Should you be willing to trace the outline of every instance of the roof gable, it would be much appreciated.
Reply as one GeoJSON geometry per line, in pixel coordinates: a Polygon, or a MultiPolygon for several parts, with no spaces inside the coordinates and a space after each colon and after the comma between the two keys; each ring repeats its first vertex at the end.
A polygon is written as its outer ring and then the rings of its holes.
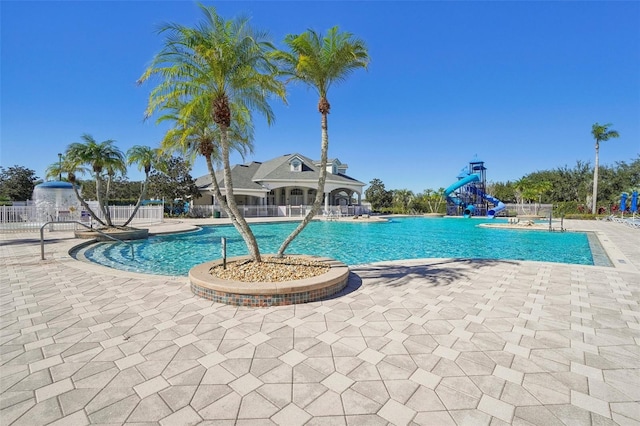
{"type": "MultiPolygon", "coordinates": [[[[233,187],[239,189],[264,190],[263,182],[272,181],[318,181],[320,173],[320,163],[298,153],[284,155],[264,162],[255,162],[232,166],[233,187]],[[300,171],[293,171],[291,165],[296,159],[302,163],[300,171]]],[[[338,182],[342,181],[351,184],[365,184],[345,174],[347,165],[333,158],[327,165],[336,166],[336,173],[328,173],[326,181],[338,182]]],[[[212,182],[209,174],[196,179],[197,186],[202,189],[210,188],[212,182]]],[[[223,171],[219,170],[216,174],[216,178],[221,188],[224,188],[223,171]]]]}
{"type": "Polygon", "coordinates": [[[312,160],[298,153],[288,154],[262,163],[253,178],[255,182],[267,179],[274,179],[299,178],[301,173],[315,172],[316,169],[312,160]],[[291,164],[295,159],[299,160],[302,163],[301,172],[293,172],[291,169],[291,164]]]}

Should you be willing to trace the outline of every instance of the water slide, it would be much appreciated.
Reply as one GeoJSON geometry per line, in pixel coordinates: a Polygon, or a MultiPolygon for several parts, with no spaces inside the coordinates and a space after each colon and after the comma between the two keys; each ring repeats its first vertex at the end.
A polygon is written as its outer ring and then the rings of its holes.
{"type": "MultiPolygon", "coordinates": [[[[454,183],[447,188],[446,188],[444,193],[447,199],[457,205],[462,205],[463,201],[455,195],[451,195],[452,193],[461,187],[473,182],[481,180],[477,174],[471,174],[454,183]]],[[[487,216],[491,218],[495,218],[495,215],[506,208],[505,204],[493,197],[474,187],[470,187],[475,190],[476,194],[494,205],[495,207],[487,212],[487,216]]],[[[465,207],[464,214],[465,218],[472,216],[475,208],[472,204],[465,207]]]]}
{"type": "Polygon", "coordinates": [[[505,204],[491,195],[486,194],[482,191],[476,188],[476,193],[481,197],[491,203],[496,207],[487,211],[487,217],[494,219],[495,215],[506,208],[505,204]]]}
{"type": "Polygon", "coordinates": [[[459,206],[463,204],[463,201],[455,195],[454,196],[450,195],[455,191],[461,187],[473,182],[479,181],[479,176],[476,174],[471,174],[457,181],[444,190],[444,194],[448,201],[450,201],[459,206]]]}

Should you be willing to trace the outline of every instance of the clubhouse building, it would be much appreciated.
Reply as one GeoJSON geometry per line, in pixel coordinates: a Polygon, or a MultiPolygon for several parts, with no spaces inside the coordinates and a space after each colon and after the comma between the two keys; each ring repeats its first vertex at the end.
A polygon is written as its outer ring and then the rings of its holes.
{"type": "MultiPolygon", "coordinates": [[[[265,162],[254,162],[232,166],[233,192],[240,211],[246,216],[302,216],[310,208],[315,198],[320,174],[320,161],[315,161],[297,153],[280,156],[265,162]]],[[[323,214],[354,215],[361,213],[361,203],[363,188],[366,184],[346,175],[348,166],[337,159],[328,159],[325,187],[323,214]]],[[[196,179],[196,183],[202,196],[193,200],[192,209],[206,215],[225,215],[217,203],[212,183],[211,176],[207,174],[196,179]]],[[[226,197],[223,172],[219,170],[215,176],[221,190],[222,195],[226,197]]]]}

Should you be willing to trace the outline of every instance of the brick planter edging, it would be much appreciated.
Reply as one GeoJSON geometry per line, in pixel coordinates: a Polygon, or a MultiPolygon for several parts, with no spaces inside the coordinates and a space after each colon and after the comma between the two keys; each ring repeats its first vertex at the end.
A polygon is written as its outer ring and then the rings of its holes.
{"type": "MultiPolygon", "coordinates": [[[[286,255],[324,262],[331,267],[329,271],[319,276],[297,280],[278,282],[258,282],[252,283],[228,280],[224,280],[213,276],[209,273],[210,268],[222,264],[222,259],[197,265],[189,271],[189,278],[192,292],[196,295],[212,301],[238,306],[250,306],[255,307],[278,306],[311,302],[328,297],[342,290],[347,284],[349,273],[348,266],[341,262],[328,258],[300,255],[286,255]]],[[[245,260],[250,256],[242,256],[227,259],[227,263],[245,260]]]]}

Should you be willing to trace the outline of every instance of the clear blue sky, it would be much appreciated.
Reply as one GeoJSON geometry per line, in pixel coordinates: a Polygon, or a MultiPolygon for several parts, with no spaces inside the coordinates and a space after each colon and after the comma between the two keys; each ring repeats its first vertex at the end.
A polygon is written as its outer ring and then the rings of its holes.
{"type": "MultiPolygon", "coordinates": [[[[268,30],[279,48],[285,35],[312,29],[322,32],[335,25],[366,40],[371,58],[369,70],[356,72],[346,83],[330,89],[329,155],[349,164],[348,174],[366,183],[379,177],[388,189],[409,189],[415,191],[448,186],[475,155],[485,161],[489,181],[515,180],[531,172],[576,164],[578,160],[594,163],[594,143],[590,133],[592,123],[611,123],[622,137],[601,144],[601,165],[634,161],[640,152],[640,1],[576,2],[572,1],[516,2],[320,2],[212,2],[223,17],[250,16],[255,27],[268,30]]],[[[1,103],[0,166],[29,166],[40,178],[66,147],[87,132],[100,141],[112,138],[123,152],[135,144],[157,146],[166,128],[142,119],[151,86],[136,86],[136,81],[164,41],[155,31],[164,21],[192,25],[202,17],[196,3],[188,1],[45,1],[1,1],[1,103]]],[[[276,124],[268,128],[262,118],[256,116],[255,153],[245,159],[259,161],[294,152],[318,159],[320,152],[320,123],[316,93],[301,86],[290,86],[287,106],[274,102],[276,124]]],[[[207,173],[203,159],[194,164],[193,177],[207,173]]],[[[132,181],[143,177],[133,169],[128,174],[132,181]]]]}

